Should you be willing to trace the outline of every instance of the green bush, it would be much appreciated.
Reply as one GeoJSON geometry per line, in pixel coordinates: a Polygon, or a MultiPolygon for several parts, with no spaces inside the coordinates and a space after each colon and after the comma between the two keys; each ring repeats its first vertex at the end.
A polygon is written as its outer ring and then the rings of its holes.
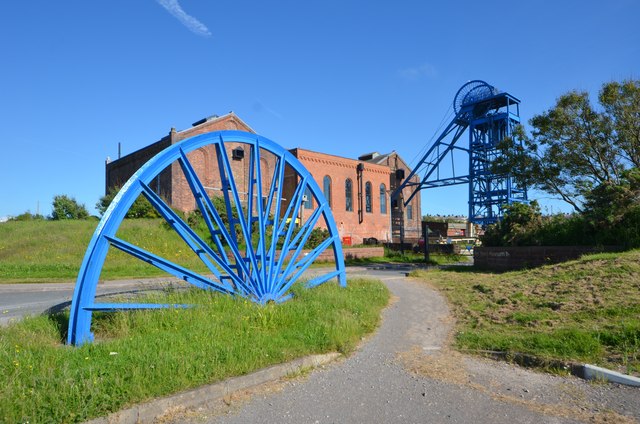
{"type": "MultiPolygon", "coordinates": [[[[160,215],[147,199],[141,194],[132,205],[125,216],[125,218],[135,219],[146,218],[158,218],[160,215]]],[[[106,195],[102,196],[96,204],[96,209],[100,212],[100,216],[104,214],[118,192],[119,192],[120,188],[111,188],[106,195]]]]}
{"type": "Polygon", "coordinates": [[[503,220],[488,227],[481,239],[485,246],[502,246],[597,245],[617,245],[626,248],[640,247],[640,169],[633,168],[623,172],[619,183],[603,183],[592,189],[586,196],[584,212],[567,215],[562,214],[547,216],[542,216],[538,204],[534,201],[529,204],[518,203],[506,206],[503,220]]]}
{"type": "Polygon", "coordinates": [[[39,214],[32,214],[32,213],[28,211],[14,217],[9,218],[9,221],[27,221],[44,220],[45,218],[43,215],[39,214]]]}
{"type": "Polygon", "coordinates": [[[75,199],[66,195],[55,195],[53,201],[53,209],[51,217],[52,220],[82,219],[88,219],[90,216],[84,204],[79,204],[75,199]]]}

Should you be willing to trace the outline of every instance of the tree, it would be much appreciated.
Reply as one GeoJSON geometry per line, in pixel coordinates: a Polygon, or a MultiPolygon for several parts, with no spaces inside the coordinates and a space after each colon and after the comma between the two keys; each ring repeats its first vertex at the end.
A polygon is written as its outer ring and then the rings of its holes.
{"type": "Polygon", "coordinates": [[[53,210],[51,216],[51,220],[85,219],[89,218],[89,214],[84,204],[79,204],[74,198],[64,195],[55,195],[53,201],[53,210]]]}
{"type": "MultiPolygon", "coordinates": [[[[129,210],[127,211],[126,218],[157,218],[161,216],[159,214],[147,199],[141,194],[135,201],[129,210]]],[[[111,188],[106,195],[102,196],[96,204],[96,209],[99,211],[100,215],[103,215],[119,191],[119,188],[111,188]]]]}
{"type": "Polygon", "coordinates": [[[585,210],[584,214],[590,220],[593,225],[608,229],[613,227],[619,224],[629,217],[635,211],[640,210],[640,168],[633,168],[623,172],[619,183],[604,183],[598,186],[586,195],[585,210]]]}
{"type": "Polygon", "coordinates": [[[494,171],[498,173],[509,172],[522,184],[535,188],[559,197],[574,207],[577,212],[583,211],[586,197],[594,188],[601,186],[613,186],[621,184],[621,175],[625,170],[638,165],[640,158],[640,81],[614,82],[604,84],[599,95],[600,110],[596,110],[590,102],[588,93],[574,91],[561,96],[554,107],[539,115],[533,117],[530,122],[533,128],[530,138],[522,128],[514,132],[513,138],[503,141],[505,156],[494,164],[494,171]]]}
{"type": "Polygon", "coordinates": [[[613,82],[605,84],[599,95],[599,100],[605,109],[605,113],[609,119],[613,122],[615,142],[623,152],[625,160],[629,162],[636,168],[640,168],[640,81],[624,81],[623,83],[613,82]]]}
{"type": "Polygon", "coordinates": [[[504,207],[504,215],[503,219],[488,227],[481,239],[484,245],[491,246],[506,246],[537,245],[536,234],[536,229],[540,229],[542,222],[542,216],[539,205],[535,200],[529,203],[513,203],[504,207]]]}

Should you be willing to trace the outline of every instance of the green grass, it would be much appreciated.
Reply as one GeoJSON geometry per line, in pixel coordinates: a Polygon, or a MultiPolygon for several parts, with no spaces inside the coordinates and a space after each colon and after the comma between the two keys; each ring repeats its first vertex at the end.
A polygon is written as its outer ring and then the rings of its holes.
{"type": "Polygon", "coordinates": [[[590,255],[575,261],[530,270],[495,274],[462,267],[444,270],[416,271],[413,275],[431,283],[447,296],[456,317],[456,343],[459,349],[474,351],[484,350],[531,354],[544,359],[593,363],[640,376],[640,249],[627,252],[590,255]]]}
{"type": "Polygon", "coordinates": [[[104,415],[139,402],[242,374],[309,354],[337,351],[347,353],[353,350],[364,335],[374,330],[379,322],[381,309],[387,304],[389,293],[381,282],[369,280],[350,280],[347,289],[328,283],[311,290],[296,288],[294,299],[279,305],[258,306],[250,302],[196,290],[164,293],[162,302],[198,304],[194,308],[97,314],[94,318],[95,343],[77,348],[62,345],[69,315],[41,316],[29,318],[0,330],[0,422],[77,422],[104,415]]]}
{"type": "MultiPolygon", "coordinates": [[[[0,225],[0,283],[39,282],[54,282],[75,280],[91,237],[97,225],[97,221],[93,220],[80,221],[71,219],[70,221],[43,221],[9,222],[0,225]]],[[[175,232],[162,225],[162,220],[137,219],[124,221],[118,231],[118,236],[152,252],[198,271],[206,270],[202,264],[175,232]]],[[[149,277],[167,275],[156,268],[114,249],[110,249],[100,278],[107,279],[114,279],[130,277],[149,277]]]]}
{"type": "MultiPolygon", "coordinates": [[[[86,249],[97,225],[97,220],[44,221],[28,221],[8,222],[0,225],[0,283],[60,282],[76,280],[86,249]]],[[[179,237],[174,231],[168,228],[161,219],[128,219],[124,220],[117,233],[119,237],[160,256],[197,272],[209,272],[198,258],[179,237]]],[[[164,272],[115,249],[110,249],[100,277],[105,280],[165,276],[164,272]]],[[[348,265],[356,265],[390,263],[424,263],[423,255],[408,253],[404,256],[390,252],[385,258],[353,259],[346,261],[348,265]]],[[[431,255],[431,264],[455,263],[465,259],[458,255],[431,255]]],[[[329,263],[316,263],[313,267],[326,266],[329,263]]]]}

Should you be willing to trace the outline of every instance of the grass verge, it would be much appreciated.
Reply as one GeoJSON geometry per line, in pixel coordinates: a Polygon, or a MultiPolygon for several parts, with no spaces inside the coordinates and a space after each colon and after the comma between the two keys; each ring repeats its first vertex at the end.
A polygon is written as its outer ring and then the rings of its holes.
{"type": "Polygon", "coordinates": [[[239,375],[306,355],[336,351],[348,353],[354,349],[364,335],[373,331],[379,323],[381,309],[388,303],[389,293],[381,282],[375,280],[353,279],[345,289],[329,282],[311,290],[296,288],[294,299],[279,305],[272,304],[261,306],[242,300],[195,290],[162,294],[163,302],[197,304],[195,308],[96,314],[93,327],[96,337],[96,343],[76,348],[63,345],[69,314],[32,317],[0,330],[0,422],[78,422],[110,413],[132,404],[239,375]]]}
{"type": "Polygon", "coordinates": [[[470,351],[498,351],[510,354],[530,354],[543,359],[592,363],[640,376],[640,249],[623,253],[589,255],[575,261],[529,270],[498,274],[478,271],[465,267],[438,270],[416,271],[411,275],[425,280],[436,287],[447,296],[456,318],[456,344],[459,349],[470,351]]]}

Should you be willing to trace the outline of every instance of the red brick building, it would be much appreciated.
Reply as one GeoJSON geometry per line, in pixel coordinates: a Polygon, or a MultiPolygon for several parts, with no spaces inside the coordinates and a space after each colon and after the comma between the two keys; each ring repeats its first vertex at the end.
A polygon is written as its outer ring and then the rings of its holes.
{"type": "MultiPolygon", "coordinates": [[[[158,141],[137,151],[106,164],[106,191],[122,186],[140,167],[156,154],[168,147],[182,140],[204,133],[223,130],[238,130],[256,133],[248,125],[232,112],[220,117],[216,115],[195,122],[192,127],[181,131],[171,128],[169,134],[158,141]]],[[[195,209],[195,201],[179,164],[175,163],[160,173],[158,180],[151,184],[151,188],[163,197],[172,207],[184,211],[191,211],[195,209]]],[[[221,186],[220,175],[217,169],[217,156],[215,150],[211,145],[191,152],[187,155],[193,167],[211,196],[219,192],[221,186]]],[[[243,143],[227,143],[226,147],[234,176],[240,192],[241,199],[245,201],[249,165],[248,161],[238,157],[233,151],[237,149],[243,149],[243,143]]],[[[272,170],[276,158],[267,156],[263,160],[263,169],[272,170]]],[[[270,183],[269,173],[265,172],[265,183],[270,183]]]]}
{"type": "MultiPolygon", "coordinates": [[[[399,241],[402,230],[406,241],[416,241],[420,236],[421,207],[419,195],[406,207],[391,207],[390,194],[410,170],[401,158],[394,152],[384,155],[374,153],[362,156],[357,160],[295,148],[289,151],[309,170],[329,201],[340,235],[346,243],[359,244],[365,239],[372,238],[378,241],[399,241]]],[[[173,127],[168,135],[151,145],[106,164],[106,190],[122,186],[136,170],[163,149],[184,139],[207,132],[230,130],[254,131],[233,112],[223,116],[214,116],[198,121],[189,129],[177,131],[173,127]]],[[[195,202],[179,164],[174,163],[162,172],[151,187],[163,197],[172,207],[185,211],[195,210],[195,202]]],[[[219,195],[221,185],[215,149],[211,146],[188,153],[189,160],[211,196],[219,195]]],[[[226,147],[242,202],[246,200],[249,160],[233,152],[243,148],[241,143],[228,143],[226,147]]],[[[269,187],[275,163],[274,155],[261,153],[262,163],[263,187],[269,187]]],[[[296,176],[292,169],[285,169],[285,184],[282,197],[291,199],[296,176]]],[[[304,203],[301,214],[311,213],[316,206],[310,194],[304,203]]]]}
{"type": "MultiPolygon", "coordinates": [[[[399,185],[397,169],[405,170],[408,175],[406,165],[395,152],[386,155],[372,154],[362,156],[357,160],[298,148],[289,150],[310,172],[328,200],[339,232],[345,243],[360,244],[365,239],[373,238],[379,241],[399,241],[401,228],[403,227],[405,241],[417,241],[420,236],[420,204],[419,197],[415,198],[408,207],[403,210],[402,206],[391,207],[390,193],[399,185]],[[383,156],[387,159],[378,163],[371,159],[383,156]],[[404,226],[399,218],[405,214],[404,226]]],[[[290,186],[285,185],[284,194],[290,196],[295,186],[294,175],[285,176],[290,186]]],[[[315,207],[310,195],[304,205],[304,209],[311,213],[315,207]]]]}

